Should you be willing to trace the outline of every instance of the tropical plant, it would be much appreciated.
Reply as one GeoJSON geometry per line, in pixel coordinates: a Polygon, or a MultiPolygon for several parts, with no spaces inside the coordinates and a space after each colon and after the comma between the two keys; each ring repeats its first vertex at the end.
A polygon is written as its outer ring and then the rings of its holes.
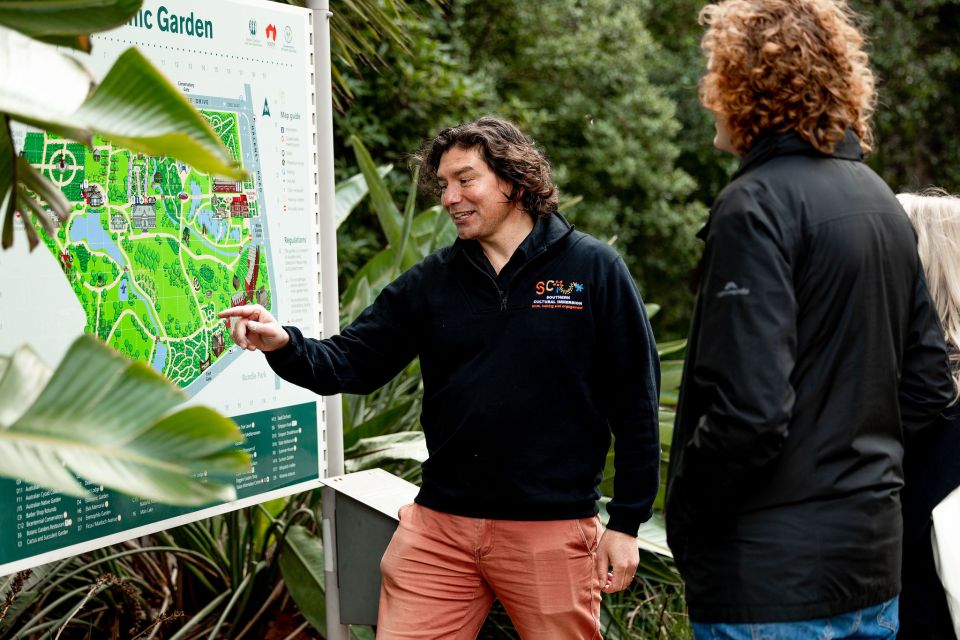
{"type": "Polygon", "coordinates": [[[98,85],[78,57],[66,55],[53,45],[66,46],[88,54],[92,49],[89,34],[122,25],[138,11],[143,0],[0,0],[0,217],[3,221],[2,247],[12,246],[15,216],[18,212],[32,250],[39,243],[36,222],[52,234],[55,222],[38,200],[44,201],[54,215],[65,221],[69,208],[64,196],[23,158],[16,155],[9,121],[14,120],[88,144],[96,134],[133,150],[158,155],[171,155],[203,171],[240,178],[246,175],[206,121],[168,80],[136,48],[126,50],[98,85]]]}
{"type": "Polygon", "coordinates": [[[249,455],[234,446],[244,439],[235,423],[205,406],[170,411],[187,396],[143,363],[131,362],[90,336],[78,337],[55,372],[25,346],[11,357],[0,357],[0,475],[25,481],[60,493],[83,498],[93,497],[73,475],[121,492],[171,504],[194,505],[235,499],[232,476],[249,469],[249,455]],[[209,480],[193,476],[204,470],[210,474],[209,480]],[[98,381],[91,390],[90,379],[98,381]]]}
{"type": "Polygon", "coordinates": [[[287,499],[276,500],[71,558],[8,577],[0,585],[0,633],[0,640],[27,638],[92,638],[104,637],[177,639],[224,638],[241,639],[317,637],[309,629],[311,622],[323,629],[323,552],[315,531],[313,495],[309,493],[287,499]]]}
{"type": "MultiPolygon", "coordinates": [[[[388,244],[361,267],[341,295],[341,324],[346,325],[371,303],[380,291],[404,270],[435,250],[452,242],[455,236],[455,228],[448,217],[438,205],[416,214],[417,176],[410,180],[408,194],[402,210],[397,207],[382,177],[388,172],[377,168],[369,153],[358,138],[352,137],[351,141],[364,186],[388,244]]],[[[414,360],[401,373],[379,390],[368,396],[344,395],[344,442],[347,471],[353,471],[380,466],[390,460],[396,463],[393,470],[406,479],[416,482],[419,478],[419,463],[426,458],[426,449],[418,422],[422,399],[419,360],[414,360]]]]}

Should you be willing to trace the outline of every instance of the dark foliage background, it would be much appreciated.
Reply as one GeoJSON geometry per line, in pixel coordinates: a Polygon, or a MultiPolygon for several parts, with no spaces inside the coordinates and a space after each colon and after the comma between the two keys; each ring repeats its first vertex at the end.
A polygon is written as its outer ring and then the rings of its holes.
{"type": "MultiPolygon", "coordinates": [[[[578,227],[616,244],[637,279],[646,300],[664,306],[654,323],[659,338],[683,335],[693,306],[689,278],[701,250],[693,235],[705,219],[711,201],[736,167],[736,159],[712,149],[712,121],[697,103],[697,83],[702,70],[697,15],[703,0],[540,0],[534,3],[509,0],[449,0],[443,5],[414,0],[394,16],[407,44],[402,47],[386,39],[378,42],[376,71],[360,64],[351,69],[340,61],[340,73],[352,94],[336,117],[340,177],[356,172],[345,140],[355,132],[379,162],[403,165],[422,140],[440,128],[488,113],[514,119],[548,151],[564,200],[579,199],[566,213],[578,227]]],[[[960,86],[960,54],[954,45],[960,25],[960,0],[852,0],[870,39],[880,98],[876,121],[878,146],[869,163],[897,190],[910,190],[933,184],[960,191],[960,148],[953,133],[958,123],[956,93],[960,86]]],[[[340,238],[344,278],[382,244],[371,213],[351,217],[340,238]]],[[[349,24],[357,16],[345,14],[336,16],[349,24]]],[[[394,185],[406,184],[397,174],[394,185]]]]}

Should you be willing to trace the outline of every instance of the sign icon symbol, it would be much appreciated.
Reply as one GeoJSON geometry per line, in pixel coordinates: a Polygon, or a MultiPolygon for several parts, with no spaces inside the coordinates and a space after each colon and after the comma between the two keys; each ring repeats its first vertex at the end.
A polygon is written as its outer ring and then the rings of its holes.
{"type": "Polygon", "coordinates": [[[248,24],[249,32],[251,36],[255,36],[257,31],[257,23],[255,19],[251,19],[248,24]]]}
{"type": "Polygon", "coordinates": [[[291,42],[293,38],[292,29],[289,25],[285,27],[284,34],[285,40],[288,44],[291,43],[291,42]]]}
{"type": "Polygon", "coordinates": [[[265,30],[266,38],[273,41],[276,41],[277,35],[277,31],[276,26],[272,24],[268,24],[265,30]]]}

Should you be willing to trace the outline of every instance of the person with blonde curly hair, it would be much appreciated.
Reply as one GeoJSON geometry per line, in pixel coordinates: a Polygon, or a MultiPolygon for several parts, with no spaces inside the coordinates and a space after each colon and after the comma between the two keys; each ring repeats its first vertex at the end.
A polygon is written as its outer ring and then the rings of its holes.
{"type": "MultiPolygon", "coordinates": [[[[932,536],[934,509],[960,486],[960,403],[955,399],[936,424],[918,434],[906,443],[904,463],[905,486],[902,492],[904,531],[900,640],[957,640],[954,628],[960,628],[960,615],[952,619],[944,584],[939,580],[932,536]]],[[[902,193],[897,196],[916,228],[919,254],[924,267],[931,295],[943,327],[950,355],[952,374],[960,397],[960,198],[938,188],[929,188],[920,193],[902,193]]]]}
{"type": "Polygon", "coordinates": [[[898,626],[904,434],[927,430],[954,395],[945,342],[924,278],[911,224],[891,190],[862,160],[873,144],[870,120],[874,109],[874,81],[855,16],[842,0],[727,0],[707,5],[700,13],[707,70],[701,84],[701,101],[716,119],[715,147],[741,157],[739,169],[716,199],[701,236],[706,242],[671,451],[666,508],[668,540],[685,583],[690,618],[696,639],[895,638],[898,626]]]}

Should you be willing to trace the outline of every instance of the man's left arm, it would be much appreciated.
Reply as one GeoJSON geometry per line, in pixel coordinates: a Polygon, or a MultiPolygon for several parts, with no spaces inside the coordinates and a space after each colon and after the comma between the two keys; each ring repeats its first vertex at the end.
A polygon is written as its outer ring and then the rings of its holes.
{"type": "Polygon", "coordinates": [[[597,300],[597,332],[602,360],[605,412],[614,436],[614,496],[607,508],[610,518],[597,551],[597,572],[604,592],[618,591],[629,585],[639,561],[636,537],[640,525],[652,516],[652,507],[659,487],[660,450],[658,414],[660,379],[659,359],[653,334],[638,289],[622,259],[618,257],[603,282],[597,300]]]}

